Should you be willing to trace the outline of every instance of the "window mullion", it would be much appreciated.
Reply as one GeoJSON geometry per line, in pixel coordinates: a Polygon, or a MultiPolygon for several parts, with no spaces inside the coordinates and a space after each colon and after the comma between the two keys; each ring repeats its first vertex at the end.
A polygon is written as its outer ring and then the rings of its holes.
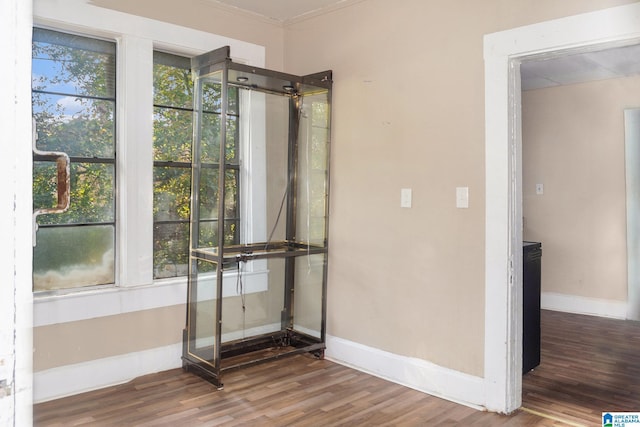
{"type": "Polygon", "coordinates": [[[152,126],[153,104],[153,45],[151,40],[132,36],[123,36],[119,41],[118,59],[117,106],[117,205],[118,223],[117,236],[117,284],[122,287],[151,284],[153,276],[153,169],[152,126]]]}

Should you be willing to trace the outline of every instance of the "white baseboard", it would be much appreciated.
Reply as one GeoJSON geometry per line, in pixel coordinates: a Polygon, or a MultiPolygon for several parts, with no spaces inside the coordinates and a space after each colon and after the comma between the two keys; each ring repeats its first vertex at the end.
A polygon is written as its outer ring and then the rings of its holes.
{"type": "Polygon", "coordinates": [[[627,315],[627,303],[622,301],[614,300],[609,300],[579,296],[549,292],[543,292],[541,295],[541,308],[549,310],[611,318],[620,319],[625,319],[627,315]]]}
{"type": "MultiPolygon", "coordinates": [[[[63,366],[33,373],[33,381],[34,403],[39,403],[127,382],[137,377],[166,370],[182,367],[182,342],[171,345],[143,351],[94,360],[76,364],[63,366]]],[[[281,325],[277,323],[245,331],[246,337],[280,330],[281,325]]],[[[223,335],[223,342],[244,337],[242,333],[223,335]]],[[[199,346],[213,345],[213,338],[210,342],[200,341],[199,346]]],[[[309,330],[304,332],[312,334],[314,331],[309,330]]]]}
{"type": "Polygon", "coordinates": [[[439,366],[424,360],[398,355],[343,339],[327,335],[327,348],[325,354],[327,359],[434,396],[477,409],[484,409],[485,401],[485,388],[484,379],[457,371],[439,366]]]}
{"type": "MultiPolygon", "coordinates": [[[[482,409],[485,401],[483,378],[470,375],[436,365],[420,359],[398,355],[332,336],[327,336],[327,359],[423,392],[477,409],[482,409]]],[[[63,397],[124,383],[140,376],[181,367],[182,344],[178,343],[168,346],[60,367],[34,373],[34,403],[39,403],[63,397]]]]}
{"type": "Polygon", "coordinates": [[[38,403],[93,390],[124,383],[140,376],[171,369],[181,367],[182,343],[179,343],[163,347],[75,364],[50,369],[34,373],[33,399],[34,403],[38,403]]]}

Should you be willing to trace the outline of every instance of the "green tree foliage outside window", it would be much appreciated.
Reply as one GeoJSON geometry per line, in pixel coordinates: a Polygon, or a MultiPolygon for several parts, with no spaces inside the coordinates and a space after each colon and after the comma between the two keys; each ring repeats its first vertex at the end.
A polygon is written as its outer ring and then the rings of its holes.
{"type": "Polygon", "coordinates": [[[190,197],[191,179],[191,144],[193,128],[193,85],[189,64],[190,59],[154,51],[153,81],[154,85],[154,130],[153,137],[154,169],[154,203],[153,207],[154,225],[154,247],[153,251],[154,267],[154,278],[161,278],[185,275],[187,270],[189,235],[190,197]]]}
{"type": "MultiPolygon", "coordinates": [[[[153,136],[154,158],[154,279],[187,275],[188,270],[189,232],[192,169],[193,101],[194,86],[190,69],[190,59],[176,55],[155,51],[153,72],[154,92],[154,132],[153,136]]],[[[208,84],[203,89],[203,128],[200,184],[200,227],[199,246],[213,246],[217,244],[217,223],[219,152],[220,108],[221,93],[219,84],[208,84]]],[[[227,126],[227,137],[226,158],[227,176],[225,180],[225,242],[236,244],[239,240],[239,220],[237,212],[239,175],[238,158],[238,95],[236,90],[231,90],[227,126]]]]}
{"type": "MultiPolygon", "coordinates": [[[[39,216],[33,268],[34,292],[114,283],[115,259],[115,75],[116,44],[111,42],[35,28],[33,32],[32,57],[32,105],[38,137],[37,146],[40,151],[64,151],[71,157],[71,207],[66,213],[39,216]]],[[[53,159],[34,156],[33,179],[33,196],[34,208],[50,208],[56,205],[56,168],[53,159]]]]}

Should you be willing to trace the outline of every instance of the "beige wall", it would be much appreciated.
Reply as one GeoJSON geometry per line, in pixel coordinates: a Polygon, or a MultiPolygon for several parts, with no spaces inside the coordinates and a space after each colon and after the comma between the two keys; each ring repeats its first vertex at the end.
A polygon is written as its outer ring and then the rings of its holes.
{"type": "MultiPolygon", "coordinates": [[[[516,26],[632,2],[628,0],[488,0],[484,1],[364,0],[338,10],[282,28],[262,20],[232,15],[207,1],[185,0],[180,2],[156,1],[94,0],[94,4],[265,45],[268,67],[302,75],[333,68],[334,88],[328,332],[332,335],[402,355],[415,357],[470,374],[483,376],[484,296],[484,114],[483,35],[516,26]],[[470,187],[470,209],[455,209],[455,189],[458,185],[470,187]],[[413,208],[400,209],[400,188],[413,188],[413,208]]],[[[36,371],[180,342],[185,312],[180,306],[35,328],[36,371]]]]}
{"type": "Polygon", "coordinates": [[[368,0],[286,27],[285,70],[299,75],[329,68],[334,71],[330,253],[329,270],[328,332],[333,335],[398,354],[422,359],[467,373],[483,376],[484,296],[484,91],[483,34],[630,2],[626,1],[565,1],[501,0],[481,1],[368,0]],[[455,187],[469,186],[470,209],[455,209],[455,187]],[[399,208],[400,188],[413,188],[413,208],[399,208]]]}
{"type": "Polygon", "coordinates": [[[626,209],[624,141],[624,108],[640,107],[640,77],[632,77],[523,92],[523,189],[524,239],[543,242],[542,291],[604,299],[627,301],[626,209]],[[538,182],[544,184],[544,195],[536,195],[535,186],[538,182]]]}
{"type": "Polygon", "coordinates": [[[161,347],[181,342],[185,319],[185,307],[181,305],[97,318],[38,327],[34,329],[34,372],[114,356],[161,347]]]}

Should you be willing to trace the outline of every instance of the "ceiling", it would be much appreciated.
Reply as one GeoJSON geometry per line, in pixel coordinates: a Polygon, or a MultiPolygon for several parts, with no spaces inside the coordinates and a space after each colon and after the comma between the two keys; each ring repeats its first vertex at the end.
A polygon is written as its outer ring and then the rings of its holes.
{"type": "Polygon", "coordinates": [[[615,78],[626,77],[640,74],[640,45],[627,46],[589,52],[559,56],[548,59],[535,60],[521,63],[522,90],[526,90],[615,78]]]}
{"type": "Polygon", "coordinates": [[[350,0],[212,0],[218,3],[247,11],[282,23],[286,23],[303,16],[331,9],[338,4],[346,2],[350,0]]]}
{"type": "MultiPolygon", "coordinates": [[[[557,56],[524,62],[521,65],[522,89],[527,90],[607,79],[640,75],[640,44],[597,51],[557,56]]],[[[283,25],[305,16],[310,15],[325,13],[340,6],[345,6],[359,0],[209,0],[230,8],[239,9],[278,22],[283,25]]]]}

